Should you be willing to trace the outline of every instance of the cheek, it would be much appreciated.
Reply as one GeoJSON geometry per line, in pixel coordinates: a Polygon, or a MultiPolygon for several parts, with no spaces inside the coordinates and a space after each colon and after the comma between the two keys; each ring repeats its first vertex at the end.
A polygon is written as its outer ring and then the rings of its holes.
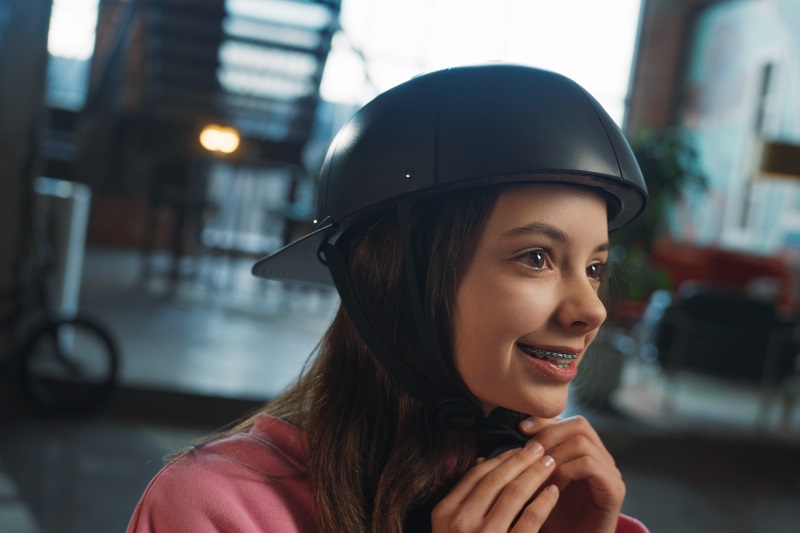
{"type": "Polygon", "coordinates": [[[491,305],[484,306],[479,304],[484,297],[480,292],[472,287],[468,287],[458,292],[455,304],[453,319],[454,359],[456,367],[464,380],[469,384],[470,378],[486,358],[480,355],[486,352],[487,339],[491,337],[493,328],[489,323],[496,314],[491,305]]]}
{"type": "Polygon", "coordinates": [[[464,323],[471,323],[478,327],[487,321],[513,322],[518,321],[530,323],[545,316],[551,311],[554,288],[548,284],[522,281],[513,276],[495,274],[493,275],[484,275],[480,280],[470,279],[457,291],[455,303],[457,316],[461,315],[464,323]]]}
{"type": "Polygon", "coordinates": [[[458,367],[461,371],[463,366],[488,366],[497,361],[498,355],[508,352],[519,339],[534,332],[546,324],[551,313],[547,303],[548,298],[543,296],[540,291],[534,291],[532,287],[512,290],[499,284],[492,286],[485,285],[477,289],[458,294],[454,316],[454,356],[458,367]]]}

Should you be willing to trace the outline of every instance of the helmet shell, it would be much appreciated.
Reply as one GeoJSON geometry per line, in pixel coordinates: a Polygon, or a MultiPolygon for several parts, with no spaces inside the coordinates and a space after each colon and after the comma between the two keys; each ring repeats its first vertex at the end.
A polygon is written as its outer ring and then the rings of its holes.
{"type": "Polygon", "coordinates": [[[648,199],[645,183],[632,152],[621,131],[596,100],[575,82],[560,74],[524,66],[494,63],[484,65],[452,68],[419,76],[383,93],[359,110],[337,134],[322,165],[315,210],[321,226],[309,235],[257,263],[253,271],[257,276],[293,281],[330,284],[330,277],[317,252],[322,241],[411,195],[436,194],[449,190],[497,183],[536,182],[571,183],[595,188],[609,199],[609,230],[616,229],[632,221],[644,208],[648,199]]]}

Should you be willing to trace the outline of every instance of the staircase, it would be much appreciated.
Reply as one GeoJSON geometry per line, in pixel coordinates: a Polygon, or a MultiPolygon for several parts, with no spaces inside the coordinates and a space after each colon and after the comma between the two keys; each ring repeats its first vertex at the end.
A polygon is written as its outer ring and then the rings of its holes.
{"type": "MultiPolygon", "coordinates": [[[[205,195],[212,162],[222,162],[241,174],[282,169],[285,196],[268,216],[256,213],[250,220],[268,220],[268,232],[289,234],[308,222],[292,215],[299,182],[310,180],[303,164],[303,151],[309,141],[320,101],[319,90],[333,35],[339,28],[340,0],[101,0],[95,53],[93,57],[86,106],[80,116],[81,178],[99,192],[98,223],[90,225],[90,242],[118,246],[144,246],[146,256],[153,247],[170,247],[174,259],[170,279],[178,278],[178,260],[198,243],[186,243],[187,235],[197,236],[207,228],[208,215],[224,211],[226,206],[211,205],[205,195]],[[236,128],[241,138],[240,149],[223,159],[204,150],[198,142],[199,133],[208,123],[236,128]],[[173,211],[172,229],[165,229],[156,212],[173,211]],[[128,221],[122,226],[111,222],[112,218],[128,221]]],[[[240,249],[220,250],[217,244],[200,243],[216,253],[239,253],[240,249]]],[[[241,205],[227,206],[228,210],[241,211],[241,205]]]]}

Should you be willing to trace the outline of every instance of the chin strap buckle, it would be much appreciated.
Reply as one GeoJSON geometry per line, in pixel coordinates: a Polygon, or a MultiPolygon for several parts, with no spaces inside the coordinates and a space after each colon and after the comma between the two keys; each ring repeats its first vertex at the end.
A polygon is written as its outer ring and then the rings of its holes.
{"type": "Polygon", "coordinates": [[[470,430],[478,432],[488,437],[493,444],[491,453],[487,454],[487,458],[491,458],[511,449],[524,446],[528,439],[518,431],[498,421],[483,415],[465,398],[450,398],[437,401],[431,408],[437,421],[448,428],[460,430],[470,430]]]}
{"type": "Polygon", "coordinates": [[[466,398],[451,398],[438,401],[431,407],[436,420],[447,427],[454,429],[467,430],[474,429],[480,416],[472,404],[466,398]]]}

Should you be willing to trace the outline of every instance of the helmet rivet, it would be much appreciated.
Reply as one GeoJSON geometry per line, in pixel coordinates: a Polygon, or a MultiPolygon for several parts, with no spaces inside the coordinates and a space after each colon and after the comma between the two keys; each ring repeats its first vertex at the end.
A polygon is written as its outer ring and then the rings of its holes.
{"type": "Polygon", "coordinates": [[[415,169],[411,168],[407,168],[404,172],[404,179],[408,180],[412,179],[415,175],[415,169]]]}

